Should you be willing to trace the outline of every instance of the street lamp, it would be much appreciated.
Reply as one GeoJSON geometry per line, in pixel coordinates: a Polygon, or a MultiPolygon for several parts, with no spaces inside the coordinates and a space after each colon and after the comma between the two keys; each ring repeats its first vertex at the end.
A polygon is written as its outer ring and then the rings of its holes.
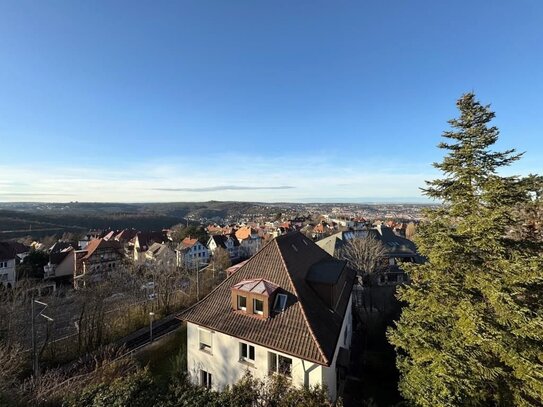
{"type": "Polygon", "coordinates": [[[150,322],[150,342],[153,342],[153,320],[155,313],[153,312],[149,312],[150,322]]]}

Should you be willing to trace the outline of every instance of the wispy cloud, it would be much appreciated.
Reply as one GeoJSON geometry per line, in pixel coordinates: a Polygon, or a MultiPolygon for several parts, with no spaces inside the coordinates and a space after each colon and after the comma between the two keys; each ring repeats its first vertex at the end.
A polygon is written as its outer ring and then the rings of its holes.
{"type": "Polygon", "coordinates": [[[362,196],[383,197],[420,197],[419,187],[424,185],[424,180],[435,178],[435,173],[421,171],[419,167],[408,168],[404,166],[400,171],[380,167],[367,160],[354,160],[330,153],[324,155],[294,156],[251,156],[249,165],[209,165],[216,162],[239,163],[240,156],[206,157],[206,161],[198,157],[164,157],[160,162],[156,159],[142,160],[135,164],[113,165],[109,167],[70,167],[52,164],[42,164],[39,171],[29,168],[0,165],[0,199],[8,201],[24,200],[47,201],[77,200],[82,201],[136,202],[232,200],[281,202],[298,201],[307,197],[314,197],[322,200],[340,197],[355,199],[362,196]]]}
{"type": "Polygon", "coordinates": [[[30,192],[26,193],[8,193],[0,192],[0,197],[23,197],[44,196],[74,196],[74,194],[64,193],[34,193],[30,192]]]}
{"type": "Polygon", "coordinates": [[[293,189],[297,187],[291,186],[251,186],[229,185],[223,186],[218,186],[190,188],[152,188],[157,191],[176,192],[182,191],[187,192],[203,192],[226,191],[234,191],[257,190],[280,190],[293,189]]]}

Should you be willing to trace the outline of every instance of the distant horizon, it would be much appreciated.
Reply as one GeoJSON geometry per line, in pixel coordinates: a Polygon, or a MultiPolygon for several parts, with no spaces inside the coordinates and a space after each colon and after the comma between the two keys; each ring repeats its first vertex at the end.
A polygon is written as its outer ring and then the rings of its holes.
{"type": "Polygon", "coordinates": [[[212,202],[223,203],[239,203],[262,204],[354,204],[378,205],[379,204],[405,204],[428,205],[439,204],[428,199],[420,198],[417,202],[417,198],[390,198],[350,198],[343,200],[338,200],[334,198],[326,199],[314,200],[302,199],[294,201],[262,201],[240,200],[221,200],[215,199],[195,201],[141,201],[137,202],[125,201],[38,201],[0,201],[0,205],[40,204],[52,204],[56,205],[71,204],[111,204],[134,205],[159,204],[175,204],[198,203],[208,203],[212,202]]]}

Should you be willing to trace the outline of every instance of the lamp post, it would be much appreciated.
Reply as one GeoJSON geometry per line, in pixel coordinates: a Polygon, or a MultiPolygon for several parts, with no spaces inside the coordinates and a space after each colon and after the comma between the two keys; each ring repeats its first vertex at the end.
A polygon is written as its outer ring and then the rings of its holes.
{"type": "Polygon", "coordinates": [[[150,342],[153,342],[153,321],[155,313],[153,312],[149,312],[150,322],[150,342]]]}

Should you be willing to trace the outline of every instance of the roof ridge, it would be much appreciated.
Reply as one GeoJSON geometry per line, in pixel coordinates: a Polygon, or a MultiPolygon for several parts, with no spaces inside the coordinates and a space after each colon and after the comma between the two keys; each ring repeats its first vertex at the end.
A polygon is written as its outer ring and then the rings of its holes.
{"type": "Polygon", "coordinates": [[[309,330],[313,340],[317,347],[322,357],[327,365],[330,363],[324,352],[310,324],[305,311],[302,301],[300,301],[299,295],[294,282],[284,259],[283,254],[280,247],[277,242],[277,239],[272,240],[275,244],[280,255],[281,261],[285,269],[288,278],[291,283],[296,296],[300,305],[302,315],[307,326],[309,330]]]}
{"type": "MultiPolygon", "coordinates": [[[[233,276],[237,273],[233,273],[229,276],[228,276],[212,290],[204,297],[203,298],[181,312],[175,317],[179,319],[180,319],[181,315],[188,312],[190,310],[191,310],[198,305],[204,301],[212,294],[225,284],[229,281],[227,280],[233,279],[233,276]]],[[[270,243],[266,244],[254,255],[250,258],[253,258],[258,254],[266,247],[272,242],[268,242],[270,243]]],[[[247,264],[247,262],[241,266],[237,271],[241,270],[241,268],[245,267],[247,264]]],[[[288,274],[288,269],[287,272],[288,274]]]]}

